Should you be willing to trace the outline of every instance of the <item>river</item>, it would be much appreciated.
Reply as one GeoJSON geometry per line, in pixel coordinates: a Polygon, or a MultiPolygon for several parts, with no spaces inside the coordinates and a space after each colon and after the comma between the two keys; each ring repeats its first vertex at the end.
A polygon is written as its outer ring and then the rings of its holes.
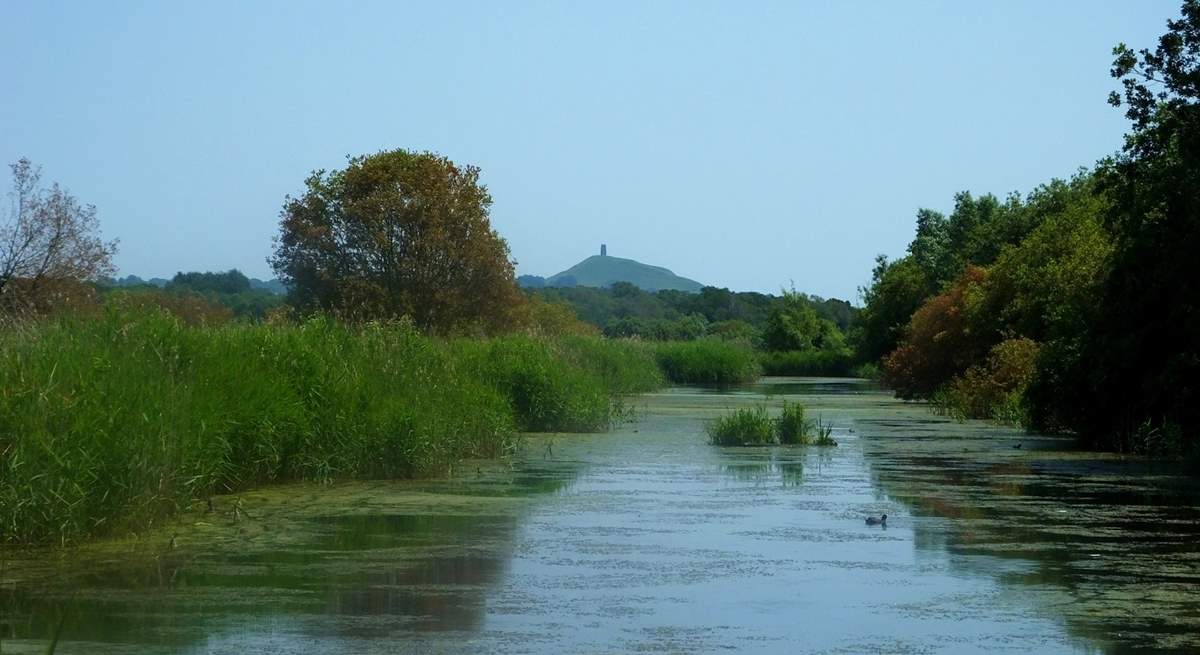
{"type": "Polygon", "coordinates": [[[680,388],[639,397],[635,419],[603,435],[531,435],[521,455],[509,462],[467,462],[442,481],[288,485],[221,498],[150,534],[49,553],[9,550],[0,578],[0,653],[43,652],[61,623],[57,653],[457,653],[760,652],[773,653],[1065,653],[1200,652],[1200,503],[1195,485],[1176,465],[1074,450],[1068,440],[1037,437],[980,422],[958,423],[932,414],[922,405],[902,403],[862,381],[778,378],[731,390],[680,388]],[[704,422],[733,407],[797,399],[834,428],[837,447],[716,448],[705,443],[704,422]],[[867,526],[863,517],[887,513],[887,526],[867,526]]]}

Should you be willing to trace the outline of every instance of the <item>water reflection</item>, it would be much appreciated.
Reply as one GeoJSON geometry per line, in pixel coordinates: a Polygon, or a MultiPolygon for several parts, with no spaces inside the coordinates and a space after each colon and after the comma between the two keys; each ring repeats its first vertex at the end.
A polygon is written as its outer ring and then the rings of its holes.
{"type": "Polygon", "coordinates": [[[453,480],[289,488],[245,495],[252,520],[221,512],[181,529],[179,549],[164,548],[166,535],[137,552],[84,550],[38,577],[24,573],[20,584],[0,587],[2,649],[40,651],[62,613],[68,617],[60,652],[649,652],[978,652],[992,649],[1036,653],[1196,649],[1200,640],[1200,537],[1195,492],[1178,492],[1179,473],[1157,465],[1071,451],[1063,440],[1030,437],[990,425],[954,423],[852,381],[784,379],[721,393],[688,388],[649,395],[636,423],[602,435],[549,435],[553,448],[536,441],[515,465],[471,466],[453,480]],[[797,397],[836,426],[839,447],[714,448],[704,440],[704,421],[741,404],[778,404],[797,397]],[[889,513],[889,527],[865,526],[863,516],[889,513]]]}
{"type": "Polygon", "coordinates": [[[1033,448],[1012,449],[1011,440],[1031,441],[1022,435],[985,425],[932,424],[908,427],[904,421],[862,423],[864,450],[874,483],[894,500],[907,506],[913,517],[914,544],[919,551],[948,552],[955,567],[973,575],[994,575],[1003,583],[1027,589],[1045,602],[1045,610],[1063,618],[1072,632],[1102,646],[1106,652],[1121,653],[1141,650],[1195,652],[1200,634],[1200,498],[1186,473],[1173,465],[1069,450],[1069,442],[1051,440],[1033,448]],[[998,565],[1002,560],[1030,565],[1017,571],[998,565]],[[936,439],[938,449],[917,444],[936,439]],[[962,433],[974,433],[975,440],[962,440],[962,433]]]}
{"type": "Polygon", "coordinates": [[[47,575],[0,587],[0,644],[6,653],[49,640],[62,616],[66,617],[58,652],[88,652],[98,643],[135,643],[137,651],[160,649],[172,652],[206,643],[215,634],[236,633],[235,643],[249,643],[260,629],[270,633],[281,615],[324,617],[302,623],[297,631],[321,637],[368,639],[387,636],[399,625],[410,631],[471,631],[482,625],[487,591],[504,576],[527,504],[500,501],[489,505],[486,498],[523,498],[556,493],[569,485],[582,468],[573,462],[533,462],[513,470],[497,469],[464,481],[441,481],[360,488],[348,484],[342,494],[317,490],[297,508],[278,498],[247,503],[255,519],[227,520],[228,525],[212,527],[216,544],[181,536],[178,549],[161,543],[111,557],[97,555],[85,564],[68,560],[50,568],[47,575]],[[391,493],[399,506],[420,508],[423,513],[359,513],[365,504],[386,507],[391,493]],[[365,619],[388,616],[393,623],[365,619]],[[436,514],[439,507],[459,513],[436,514]]]}

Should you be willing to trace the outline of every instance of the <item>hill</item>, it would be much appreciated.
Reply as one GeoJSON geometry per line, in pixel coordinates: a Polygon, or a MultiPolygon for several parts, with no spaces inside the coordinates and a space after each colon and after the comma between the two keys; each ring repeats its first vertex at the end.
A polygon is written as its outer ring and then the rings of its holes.
{"type": "Polygon", "coordinates": [[[666,268],[644,264],[634,260],[604,255],[594,255],[567,269],[545,280],[545,286],[570,286],[607,287],[616,282],[629,282],[645,291],[654,291],[670,289],[692,292],[699,292],[704,285],[696,281],[678,276],[666,268]]]}

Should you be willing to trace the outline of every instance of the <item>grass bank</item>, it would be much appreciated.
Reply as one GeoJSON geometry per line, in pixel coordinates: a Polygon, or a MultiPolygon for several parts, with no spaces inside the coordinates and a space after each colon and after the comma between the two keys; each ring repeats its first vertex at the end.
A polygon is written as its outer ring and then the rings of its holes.
{"type": "Polygon", "coordinates": [[[241,325],[190,328],[167,314],[110,307],[99,317],[77,317],[6,330],[0,337],[0,540],[21,543],[66,543],[106,534],[143,530],[204,497],[277,481],[409,477],[444,473],[458,458],[501,455],[516,446],[519,430],[600,430],[619,416],[621,395],[654,388],[662,382],[651,352],[638,345],[582,337],[551,339],[516,336],[486,340],[446,342],[426,337],[404,324],[350,328],[325,319],[294,326],[241,325]]]}

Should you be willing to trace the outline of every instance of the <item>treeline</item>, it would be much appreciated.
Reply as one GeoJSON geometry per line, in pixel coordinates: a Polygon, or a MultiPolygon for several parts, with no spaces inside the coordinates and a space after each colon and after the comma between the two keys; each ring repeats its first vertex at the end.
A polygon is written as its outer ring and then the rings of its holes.
{"type": "Polygon", "coordinates": [[[1024,197],[959,194],[949,217],[929,210],[918,211],[915,235],[904,257],[892,262],[880,257],[865,295],[857,346],[862,357],[882,360],[884,380],[903,398],[929,398],[942,410],[959,416],[1000,419],[1038,430],[1076,432],[1090,445],[1123,451],[1175,454],[1196,450],[1200,424],[1200,190],[1200,3],[1189,0],[1153,52],[1118,46],[1112,74],[1122,82],[1123,94],[1114,93],[1109,102],[1124,107],[1133,125],[1122,151],[1070,179],[1051,181],[1024,197]]]}
{"type": "Polygon", "coordinates": [[[140,295],[143,303],[160,305],[192,318],[201,317],[208,322],[235,319],[263,320],[269,313],[282,307],[285,303],[286,288],[276,280],[266,282],[248,277],[235,268],[224,272],[179,272],[170,280],[154,279],[148,282],[131,275],[116,281],[111,278],[102,279],[95,285],[102,296],[115,291],[140,295]]]}
{"type": "Polygon", "coordinates": [[[629,283],[619,282],[607,288],[575,287],[525,288],[525,294],[548,303],[568,306],[575,315],[611,338],[635,338],[654,341],[691,341],[701,339],[715,339],[737,343],[758,352],[761,365],[766,373],[780,375],[847,375],[854,369],[854,354],[849,345],[859,310],[844,300],[823,298],[794,291],[784,291],[778,296],[752,292],[734,292],[724,288],[704,287],[698,294],[674,290],[644,291],[629,283]]]}

